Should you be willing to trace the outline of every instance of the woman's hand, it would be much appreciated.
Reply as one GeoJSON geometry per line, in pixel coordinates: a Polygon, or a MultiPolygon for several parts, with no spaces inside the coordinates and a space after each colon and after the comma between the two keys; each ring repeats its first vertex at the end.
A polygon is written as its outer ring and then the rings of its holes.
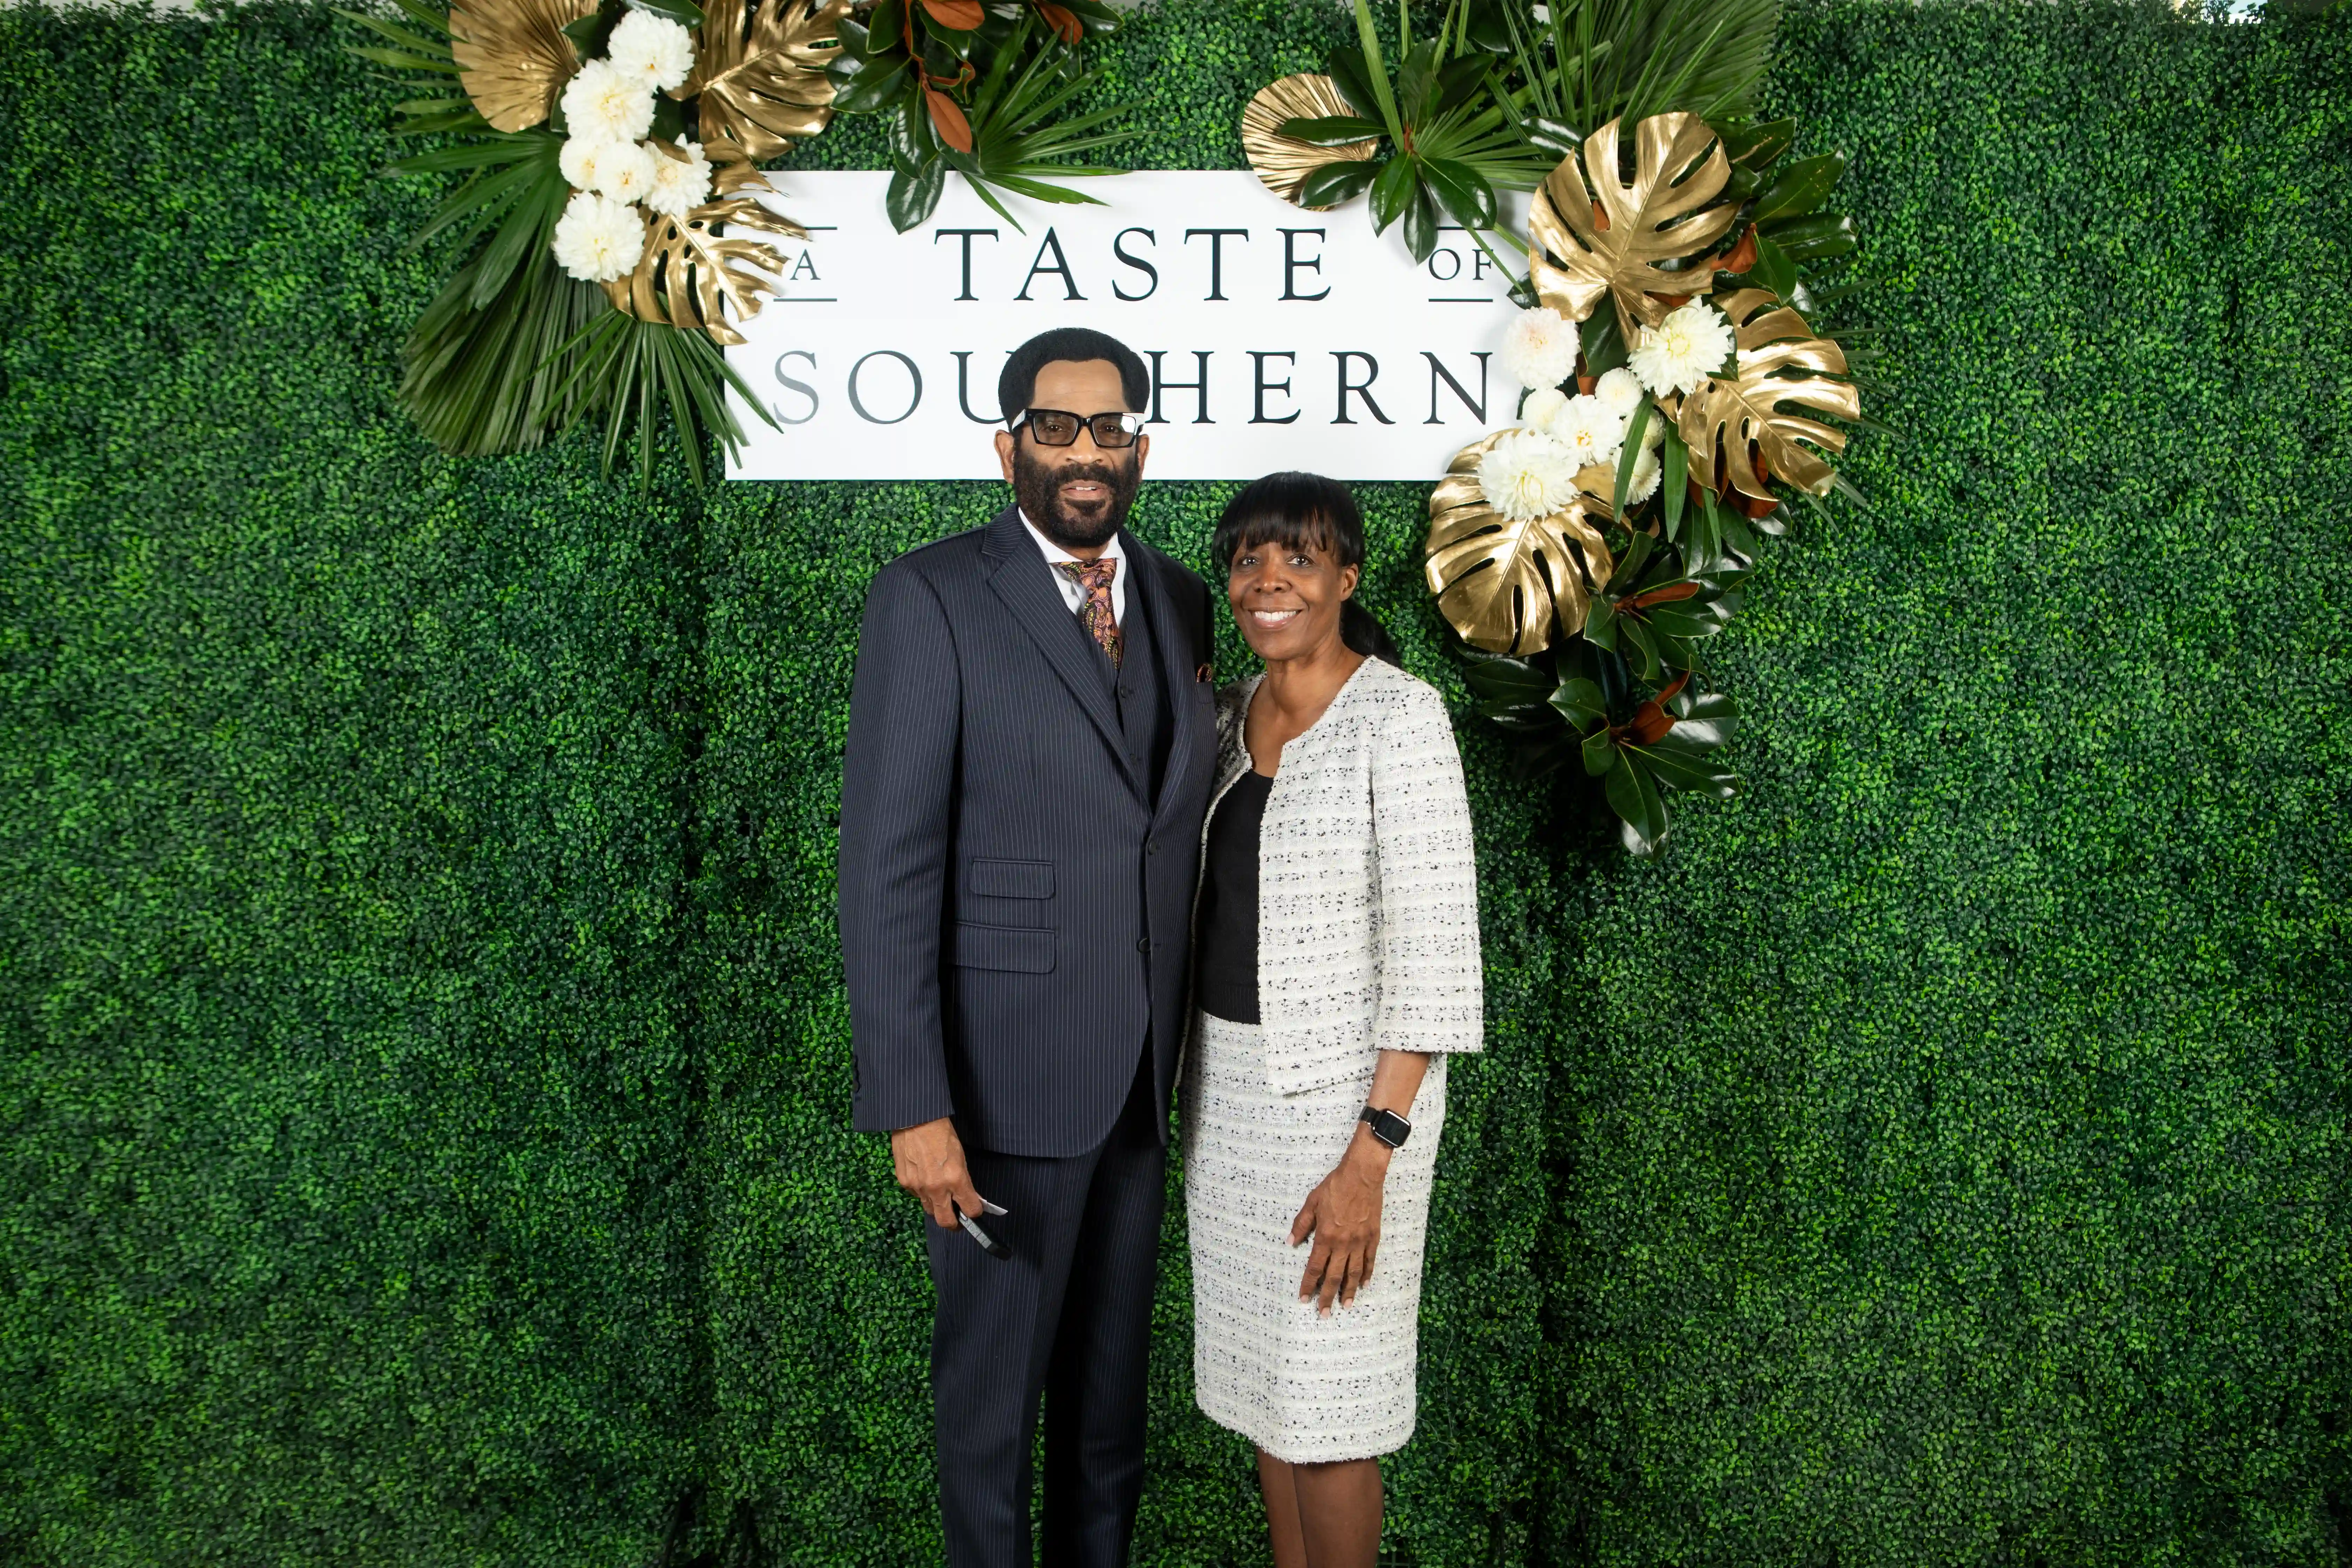
{"type": "Polygon", "coordinates": [[[1385,1181],[1391,1152],[1360,1125],[1339,1163],[1310,1194],[1294,1221],[1289,1239],[1294,1248],[1312,1235],[1315,1243],[1300,1284],[1299,1300],[1317,1299],[1318,1314],[1328,1315],[1335,1300],[1348,1306],[1371,1273],[1378,1247],[1385,1181]]]}

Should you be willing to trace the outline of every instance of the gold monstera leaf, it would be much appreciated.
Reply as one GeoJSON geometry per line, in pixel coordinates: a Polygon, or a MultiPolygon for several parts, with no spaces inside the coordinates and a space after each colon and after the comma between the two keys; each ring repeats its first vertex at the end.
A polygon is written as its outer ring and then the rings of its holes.
{"type": "Polygon", "coordinates": [[[1830,465],[1799,441],[1837,453],[1847,445],[1844,433],[1801,413],[1783,412],[1786,405],[1853,420],[1860,417],[1859,394],[1850,382],[1827,379],[1847,374],[1846,359],[1836,342],[1817,337],[1803,318],[1763,289],[1740,289],[1719,302],[1735,327],[1736,374],[1708,379],[1684,400],[1677,416],[1678,431],[1692,451],[1693,473],[1720,496],[1727,486],[1751,498],[1766,500],[1770,495],[1756,464],[1759,458],[1770,473],[1816,496],[1827,493],[1834,479],[1830,465]]]}
{"type": "Polygon", "coordinates": [[[1630,183],[1621,175],[1620,121],[1611,121],[1585,139],[1580,153],[1561,161],[1538,193],[1530,215],[1532,280],[1543,302],[1575,321],[1586,319],[1605,294],[1614,300],[1625,342],[1633,342],[1637,325],[1659,322],[1670,307],[1654,296],[1705,294],[1712,284],[1712,269],[1674,270],[1663,265],[1695,258],[1715,246],[1736,219],[1737,204],[1715,205],[1727,184],[1730,168],[1715,132],[1695,115],[1679,112],[1647,117],[1635,126],[1633,172],[1630,183]]]}
{"type": "Polygon", "coordinates": [[[1562,511],[1519,522],[1505,518],[1486,498],[1477,474],[1480,464],[1496,443],[1519,432],[1505,428],[1459,451],[1432,495],[1425,578],[1445,617],[1465,642],[1490,652],[1525,656],[1550,647],[1556,623],[1573,632],[1583,626],[1591,586],[1606,582],[1614,567],[1598,525],[1610,518],[1614,473],[1607,465],[1592,465],[1577,472],[1578,498],[1562,511]]]}
{"type": "Polygon", "coordinates": [[[604,285],[614,306],[646,321],[666,321],[682,330],[702,330],[719,344],[735,345],[746,341],[729,322],[757,315],[764,295],[775,292],[781,275],[780,258],[771,244],[745,234],[805,238],[807,231],[748,197],[706,203],[677,217],[656,215],[648,222],[645,250],[632,274],[604,285]]]}
{"type": "Polygon", "coordinates": [[[837,26],[850,9],[848,0],[766,0],[747,16],[750,0],[712,0],[705,5],[694,71],[675,96],[700,99],[699,128],[707,140],[722,138],[740,145],[751,159],[773,159],[791,150],[794,139],[811,138],[824,130],[833,114],[834,85],[824,70],[838,55],[837,26]]]}
{"type": "Polygon", "coordinates": [[[544,121],[579,63],[575,47],[562,28],[597,9],[597,0],[453,0],[449,18],[453,58],[459,68],[459,82],[485,120],[500,132],[516,132],[544,121]]]}
{"type": "MultiPolygon", "coordinates": [[[[1303,72],[1279,79],[1256,92],[1244,108],[1241,121],[1241,139],[1249,165],[1264,184],[1285,201],[1299,205],[1298,190],[1309,173],[1333,162],[1370,160],[1380,145],[1377,137],[1330,147],[1317,146],[1277,134],[1277,128],[1291,118],[1310,119],[1354,115],[1357,111],[1342,98],[1330,76],[1303,72]]],[[[1318,212],[1328,207],[1308,207],[1318,212]]]]}

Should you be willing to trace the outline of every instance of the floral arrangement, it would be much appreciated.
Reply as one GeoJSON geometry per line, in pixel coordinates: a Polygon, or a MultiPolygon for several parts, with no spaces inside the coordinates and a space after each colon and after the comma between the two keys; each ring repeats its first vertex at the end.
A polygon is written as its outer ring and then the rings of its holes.
{"type": "Polygon", "coordinates": [[[1088,81],[1079,47],[1087,34],[1113,28],[1118,14],[1096,0],[1034,0],[984,5],[981,0],[876,0],[862,20],[844,18],[844,50],[828,69],[839,89],[835,106],[843,112],[890,114],[892,175],[886,204],[894,226],[903,233],[930,216],[950,172],[960,174],[986,203],[1017,228],[1021,227],[991,186],[1049,203],[1095,203],[1095,199],[1043,177],[1108,174],[1114,168],[1059,162],[1135,134],[1104,128],[1127,111],[1122,106],[1057,119],[1088,81]]]}
{"type": "Polygon", "coordinates": [[[1738,783],[1720,756],[1738,716],[1733,698],[1709,689],[1701,647],[1735,616],[1764,536],[1783,531],[1786,506],[1853,490],[1831,464],[1861,416],[1860,361],[1820,325],[1853,288],[1824,288],[1818,270],[1855,247],[1852,220],[1821,213],[1845,168],[1836,154],[1792,160],[1793,121],[1757,122],[1747,110],[1769,56],[1770,0],[1697,0],[1656,9],[1604,0],[1556,0],[1537,21],[1503,4],[1454,0],[1435,37],[1412,47],[1387,95],[1365,0],[1356,0],[1361,49],[1340,52],[1328,79],[1287,79],[1261,93],[1243,134],[1263,180],[1301,205],[1371,191],[1376,227],[1400,216],[1412,247],[1424,203],[1527,255],[1498,362],[1522,390],[1510,422],[1457,454],[1431,496],[1425,578],[1458,637],[1479,710],[1516,740],[1530,773],[1577,761],[1601,784],[1629,851],[1650,855],[1669,837],[1668,795],[1729,795],[1738,783]],[[1486,137],[1472,170],[1508,189],[1539,161],[1526,237],[1501,227],[1491,189],[1468,193],[1429,132],[1486,137]],[[1337,101],[1385,116],[1283,113],[1292,104],[1337,101]],[[1382,213],[1384,184],[1402,207],[1382,213]]]}
{"type": "Polygon", "coordinates": [[[415,240],[453,237],[463,259],[407,339],[399,398],[427,437],[456,456],[530,449],[585,417],[603,416],[605,471],[634,424],[640,486],[650,486],[659,419],[674,424],[696,484],[706,433],[734,449],[743,437],[724,395],[730,385],[761,419],[769,415],[720,352],[782,284],[776,242],[806,234],[758,198],[773,190],[761,169],[824,130],[835,110],[906,110],[891,125],[900,169],[891,185],[891,215],[903,230],[931,211],[948,172],[961,172],[1002,212],[989,184],[1044,200],[1090,200],[1038,176],[1111,173],[1048,162],[1117,138],[1100,129],[1114,110],[1054,121],[1086,80],[1076,46],[1114,15],[1091,0],[454,0],[446,15],[426,0],[393,0],[400,17],[340,10],[377,39],[356,51],[420,93],[397,106],[399,134],[438,143],[392,166],[398,174],[464,175],[415,240]]]}

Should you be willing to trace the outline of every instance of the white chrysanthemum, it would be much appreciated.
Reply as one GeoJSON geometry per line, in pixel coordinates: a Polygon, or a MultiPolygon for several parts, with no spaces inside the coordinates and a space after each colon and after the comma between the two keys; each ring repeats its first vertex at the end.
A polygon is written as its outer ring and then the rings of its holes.
{"type": "Polygon", "coordinates": [[[607,60],[591,60],[583,66],[564,89],[560,101],[570,134],[598,141],[635,142],[648,132],[654,114],[653,90],[641,79],[634,79],[607,60]]]}
{"type": "Polygon", "coordinates": [[[1627,501],[1629,506],[1644,501],[1657,492],[1662,474],[1662,458],[1660,447],[1645,441],[1636,455],[1628,480],[1627,501]]]}
{"type": "Polygon", "coordinates": [[[1538,431],[1513,431],[1497,439],[1479,464],[1478,478],[1485,499],[1499,513],[1512,521],[1525,521],[1562,510],[1572,502],[1577,493],[1575,481],[1576,465],[1568,452],[1553,437],[1538,431]]]}
{"type": "Polygon", "coordinates": [[[1658,395],[1692,391],[1722,365],[1735,344],[1728,319],[1705,300],[1695,300],[1669,313],[1658,326],[1643,328],[1630,355],[1631,367],[1645,389],[1658,395]]]}
{"type": "Polygon", "coordinates": [[[599,158],[597,192],[620,203],[645,203],[656,186],[658,164],[664,160],[647,145],[641,143],[622,143],[608,149],[599,158]]]}
{"type": "Polygon", "coordinates": [[[1535,389],[1558,385],[1572,373],[1579,348],[1576,326],[1554,310],[1541,306],[1520,311],[1507,330],[1501,351],[1504,368],[1521,386],[1535,389]]]}
{"type": "Polygon", "coordinates": [[[644,247],[645,220],[634,206],[600,195],[583,192],[573,194],[554,230],[552,247],[555,257],[570,276],[584,281],[606,282],[627,274],[636,266],[644,247]]]}
{"type": "Polygon", "coordinates": [[[666,91],[677,89],[687,80],[694,66],[691,33],[682,25],[643,10],[632,9],[618,22],[610,37],[607,58],[623,75],[651,90],[666,91]]]}
{"type": "Polygon", "coordinates": [[[1622,419],[1629,417],[1643,399],[1640,382],[1632,371],[1621,366],[1605,373],[1598,378],[1592,395],[1603,406],[1622,419]]]}
{"type": "Polygon", "coordinates": [[[629,147],[627,143],[606,142],[576,133],[566,140],[560,153],[559,165],[567,183],[577,191],[595,191],[599,189],[602,172],[607,159],[616,152],[629,147]]]}
{"type": "Polygon", "coordinates": [[[1567,395],[1556,387],[1542,387],[1528,393],[1520,410],[1519,424],[1525,427],[1541,429],[1549,426],[1568,402],[1567,395]]]}
{"type": "Polygon", "coordinates": [[[1561,444],[1580,468],[1598,464],[1614,464],[1622,447],[1625,426],[1624,418],[1610,411],[1596,395],[1585,395],[1568,400],[1548,427],[1550,435],[1561,444]]]}
{"type": "Polygon", "coordinates": [[[677,143],[685,155],[682,161],[657,148],[650,150],[654,170],[651,189],[643,199],[649,210],[678,218],[708,198],[712,185],[711,170],[701,145],[680,137],[677,143]]]}

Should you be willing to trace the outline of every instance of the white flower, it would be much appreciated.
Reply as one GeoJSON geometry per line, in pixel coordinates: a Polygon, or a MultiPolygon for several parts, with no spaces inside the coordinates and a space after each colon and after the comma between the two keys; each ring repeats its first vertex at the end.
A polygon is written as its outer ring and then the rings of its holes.
{"type": "Polygon", "coordinates": [[[1727,318],[1705,300],[1695,300],[1669,313],[1657,327],[1643,327],[1630,356],[1631,367],[1647,390],[1658,395],[1692,391],[1720,367],[1732,350],[1735,342],[1727,318]]]}
{"type": "Polygon", "coordinates": [[[1552,309],[1538,307],[1520,311],[1507,330],[1501,352],[1504,368],[1520,385],[1532,389],[1554,386],[1566,380],[1573,369],[1579,347],[1576,327],[1552,309]]]}
{"type": "Polygon", "coordinates": [[[1641,383],[1632,371],[1621,366],[1605,373],[1599,377],[1592,395],[1611,412],[1622,419],[1630,416],[1643,400],[1641,383]]]}
{"type": "Polygon", "coordinates": [[[641,143],[623,143],[607,150],[599,160],[597,192],[623,204],[646,202],[656,185],[658,163],[664,161],[648,145],[641,143]]]}
{"type": "Polygon", "coordinates": [[[571,134],[607,142],[635,142],[649,131],[654,112],[653,91],[641,79],[633,79],[607,60],[591,60],[583,66],[564,89],[560,101],[571,134]]]}
{"type": "Polygon", "coordinates": [[[627,143],[608,142],[576,134],[567,138],[560,153],[559,164],[566,182],[576,191],[598,191],[604,163],[615,152],[629,147],[627,143]]]}
{"type": "Polygon", "coordinates": [[[1559,442],[1540,432],[1515,430],[1497,438],[1480,463],[1477,475],[1486,500],[1510,521],[1526,521],[1566,509],[1576,498],[1575,462],[1559,442]]]}
{"type": "Polygon", "coordinates": [[[1548,431],[1569,452],[1579,468],[1598,464],[1609,465],[1615,463],[1622,443],[1626,421],[1608,409],[1596,395],[1587,395],[1570,399],[1551,422],[1548,431]]]}
{"type": "Polygon", "coordinates": [[[568,275],[584,281],[606,282],[625,275],[635,267],[643,252],[646,221],[633,206],[600,195],[583,192],[574,193],[554,229],[552,250],[568,275]]]}
{"type": "MultiPolygon", "coordinates": [[[[1628,480],[1626,497],[1629,507],[1646,500],[1657,491],[1662,475],[1662,461],[1660,448],[1645,440],[1636,456],[1628,480]]],[[[1658,428],[1657,422],[1653,420],[1653,428],[1658,428]]]]}
{"type": "Polygon", "coordinates": [[[608,58],[622,75],[651,90],[667,91],[680,87],[692,72],[694,48],[688,29],[676,22],[643,10],[630,9],[614,27],[608,43],[608,58]]]}
{"type": "Polygon", "coordinates": [[[1547,386],[1528,392],[1520,410],[1519,424],[1525,427],[1541,429],[1548,426],[1568,402],[1567,395],[1556,387],[1547,386]]]}
{"type": "Polygon", "coordinates": [[[649,210],[678,218],[708,198],[712,184],[710,168],[701,145],[678,137],[677,142],[685,155],[682,161],[656,148],[649,149],[654,171],[650,191],[643,199],[649,210]]]}

